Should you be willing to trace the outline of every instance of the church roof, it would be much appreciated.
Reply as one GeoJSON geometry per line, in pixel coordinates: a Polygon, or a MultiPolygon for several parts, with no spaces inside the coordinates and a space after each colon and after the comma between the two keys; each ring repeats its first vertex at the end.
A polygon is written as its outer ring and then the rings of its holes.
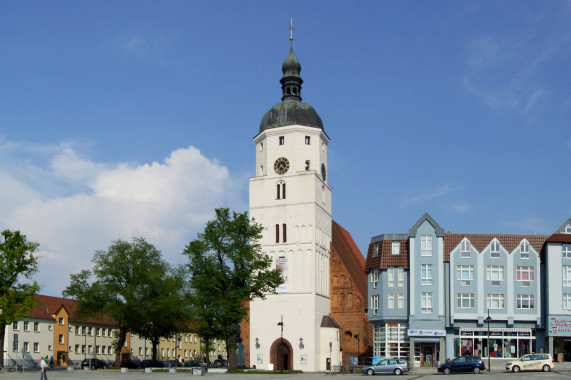
{"type": "Polygon", "coordinates": [[[334,221],[332,221],[332,249],[336,252],[347,271],[362,295],[366,298],[368,293],[367,288],[367,275],[364,270],[365,266],[365,259],[348,231],[334,221]]]}
{"type": "Polygon", "coordinates": [[[303,81],[300,75],[301,70],[301,66],[293,51],[293,46],[290,44],[290,50],[288,55],[282,65],[282,71],[283,75],[280,81],[282,85],[282,102],[275,105],[263,116],[260,123],[259,132],[260,133],[267,129],[276,128],[292,125],[299,125],[318,128],[323,130],[323,124],[321,119],[313,107],[309,104],[301,102],[301,89],[303,81]]]}

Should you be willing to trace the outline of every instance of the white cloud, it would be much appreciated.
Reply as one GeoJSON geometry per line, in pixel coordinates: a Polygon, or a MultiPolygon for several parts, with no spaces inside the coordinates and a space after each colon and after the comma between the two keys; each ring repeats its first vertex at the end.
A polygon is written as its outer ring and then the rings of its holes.
{"type": "MultiPolygon", "coordinates": [[[[21,166],[33,171],[49,185],[45,186],[22,171],[5,164],[0,164],[0,206],[3,211],[0,215],[0,228],[19,229],[31,240],[40,243],[41,270],[37,277],[46,294],[57,295],[69,283],[69,273],[88,267],[95,251],[105,249],[115,240],[141,236],[161,250],[165,258],[172,262],[185,262],[181,253],[186,244],[200,232],[205,222],[213,217],[214,208],[227,206],[237,211],[243,211],[248,207],[240,202],[240,187],[246,183],[245,179],[233,180],[225,166],[204,156],[194,147],[174,150],[163,162],[137,165],[123,163],[107,164],[93,162],[85,158],[75,149],[65,144],[41,150],[43,161],[50,163],[43,168],[39,160],[30,158],[21,166]]],[[[10,150],[0,148],[0,160],[10,150]]]]}

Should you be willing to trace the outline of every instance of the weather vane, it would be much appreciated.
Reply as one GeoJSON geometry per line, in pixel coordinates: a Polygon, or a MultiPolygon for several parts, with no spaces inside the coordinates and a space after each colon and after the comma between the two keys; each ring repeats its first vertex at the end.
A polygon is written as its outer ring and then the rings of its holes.
{"type": "Polygon", "coordinates": [[[293,20],[294,19],[290,18],[290,23],[289,27],[290,31],[290,41],[294,40],[293,39],[293,30],[294,32],[293,24],[293,20]]]}

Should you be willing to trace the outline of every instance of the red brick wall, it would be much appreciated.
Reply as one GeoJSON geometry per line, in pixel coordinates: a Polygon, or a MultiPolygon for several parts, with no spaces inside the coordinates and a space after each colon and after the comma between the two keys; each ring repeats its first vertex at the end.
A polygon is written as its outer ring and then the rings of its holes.
{"type": "Polygon", "coordinates": [[[343,264],[333,246],[331,250],[330,269],[330,292],[331,298],[330,309],[331,313],[340,325],[340,344],[342,351],[342,365],[349,365],[349,357],[358,355],[362,358],[372,356],[373,329],[371,324],[367,321],[365,310],[367,306],[367,294],[362,294],[356,286],[347,269],[343,264]],[[355,338],[358,334],[359,339],[355,338]]]}

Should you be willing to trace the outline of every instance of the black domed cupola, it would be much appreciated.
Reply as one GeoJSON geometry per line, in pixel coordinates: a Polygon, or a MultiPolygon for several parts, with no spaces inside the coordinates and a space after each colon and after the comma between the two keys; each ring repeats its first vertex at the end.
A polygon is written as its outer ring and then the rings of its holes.
{"type": "Polygon", "coordinates": [[[290,41],[290,50],[282,65],[283,76],[280,80],[282,87],[282,102],[275,105],[264,115],[261,121],[259,131],[260,133],[267,129],[276,128],[292,125],[299,125],[317,128],[323,130],[323,124],[321,119],[313,107],[309,104],[301,102],[301,86],[303,81],[300,76],[301,66],[293,51],[292,45],[290,41]]]}
{"type": "Polygon", "coordinates": [[[301,66],[293,51],[293,47],[290,42],[290,50],[288,55],[282,65],[283,78],[279,81],[282,85],[282,101],[287,99],[301,101],[301,84],[304,82],[300,76],[301,66]]]}

